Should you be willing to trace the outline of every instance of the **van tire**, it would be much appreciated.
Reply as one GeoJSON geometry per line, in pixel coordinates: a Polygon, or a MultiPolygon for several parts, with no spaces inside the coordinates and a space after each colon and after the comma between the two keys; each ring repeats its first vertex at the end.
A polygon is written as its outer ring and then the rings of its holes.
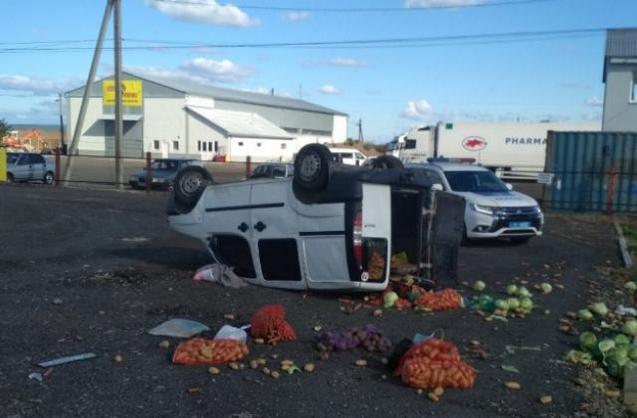
{"type": "Polygon", "coordinates": [[[301,148],[294,161],[294,174],[293,183],[302,189],[315,192],[326,189],[332,169],[333,157],[331,153],[327,147],[321,144],[308,144],[301,148]]]}
{"type": "Polygon", "coordinates": [[[403,163],[397,158],[393,156],[389,155],[381,155],[371,161],[370,165],[372,170],[400,169],[403,169],[404,167],[403,163]]]}
{"type": "Polygon", "coordinates": [[[201,195],[207,186],[214,183],[212,176],[207,170],[202,167],[196,166],[189,166],[180,171],[173,182],[175,202],[181,207],[191,209],[195,206],[201,195]]]}
{"type": "Polygon", "coordinates": [[[43,178],[43,183],[47,185],[51,185],[54,183],[55,177],[53,172],[49,171],[48,170],[45,174],[45,175],[43,178]]]}
{"type": "Polygon", "coordinates": [[[7,173],[7,175],[6,182],[9,183],[14,183],[14,178],[12,173],[7,173]]]}

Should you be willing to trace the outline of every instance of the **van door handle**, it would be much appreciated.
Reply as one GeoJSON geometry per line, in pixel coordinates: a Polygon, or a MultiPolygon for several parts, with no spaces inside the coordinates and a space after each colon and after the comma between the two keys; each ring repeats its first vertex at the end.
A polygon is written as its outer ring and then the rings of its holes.
{"type": "Polygon", "coordinates": [[[265,228],[266,230],[266,225],[259,221],[254,226],[254,227],[258,232],[262,232],[265,228]]]}
{"type": "Polygon", "coordinates": [[[249,228],[248,224],[244,222],[242,222],[238,227],[238,228],[241,232],[245,233],[249,228]]]}

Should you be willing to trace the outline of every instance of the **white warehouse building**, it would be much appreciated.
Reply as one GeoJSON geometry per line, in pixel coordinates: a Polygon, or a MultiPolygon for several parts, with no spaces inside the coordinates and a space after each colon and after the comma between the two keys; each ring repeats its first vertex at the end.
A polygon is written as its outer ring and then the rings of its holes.
{"type": "MultiPolygon", "coordinates": [[[[124,72],[122,80],[124,134],[122,145],[122,156],[139,159],[148,151],[156,157],[211,159],[224,156],[227,161],[244,161],[248,155],[255,162],[274,160],[288,161],[306,143],[340,143],[347,139],[348,115],[304,100],[175,81],[152,79],[124,72]]],[[[75,152],[80,155],[114,156],[114,87],[113,76],[92,83],[86,115],[75,152]]],[[[65,93],[67,118],[66,138],[72,139],[79,114],[84,86],[65,93]]]]}

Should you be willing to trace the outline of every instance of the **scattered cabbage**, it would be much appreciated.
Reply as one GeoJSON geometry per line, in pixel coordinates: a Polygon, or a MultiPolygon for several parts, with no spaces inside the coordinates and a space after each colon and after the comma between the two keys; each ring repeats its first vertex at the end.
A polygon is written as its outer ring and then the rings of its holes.
{"type": "Polygon", "coordinates": [[[592,320],[594,316],[593,315],[591,311],[587,309],[582,309],[578,311],[578,317],[583,320],[592,320]]]}
{"type": "Polygon", "coordinates": [[[614,338],[614,339],[616,346],[626,346],[630,345],[631,341],[630,340],[626,335],[622,334],[617,334],[614,338]]]}
{"type": "Polygon", "coordinates": [[[509,305],[507,301],[502,299],[498,299],[495,303],[496,308],[500,310],[504,310],[505,311],[509,309],[509,305]]]}
{"type": "Polygon", "coordinates": [[[385,308],[389,308],[393,307],[395,303],[399,298],[399,297],[396,292],[392,291],[389,291],[384,294],[384,306],[385,308]]]}
{"type": "Polygon", "coordinates": [[[518,288],[518,286],[514,284],[511,284],[506,287],[506,292],[507,294],[512,296],[517,294],[518,288]]]}
{"type": "Polygon", "coordinates": [[[479,292],[483,291],[486,287],[486,284],[482,281],[479,280],[475,282],[473,288],[474,290],[479,292]]]}
{"type": "Polygon", "coordinates": [[[597,338],[595,334],[589,331],[585,332],[580,335],[580,346],[583,350],[588,351],[592,351],[596,345],[597,343],[597,338]]]}
{"type": "Polygon", "coordinates": [[[508,298],[507,301],[510,310],[511,309],[516,309],[520,307],[520,301],[516,298],[508,298]]]}
{"type": "Polygon", "coordinates": [[[601,353],[606,353],[614,348],[615,348],[615,343],[613,340],[609,339],[604,339],[598,343],[598,348],[601,353]]]}
{"type": "Polygon", "coordinates": [[[629,281],[624,284],[625,289],[630,290],[628,291],[633,292],[637,290],[637,283],[636,283],[632,281],[629,281]]]}
{"type": "Polygon", "coordinates": [[[551,284],[547,283],[542,283],[540,286],[543,293],[546,294],[551,293],[552,289],[552,288],[551,284]]]}
{"type": "Polygon", "coordinates": [[[526,287],[519,287],[517,293],[518,296],[521,297],[531,297],[532,295],[526,287]]]}
{"type": "Polygon", "coordinates": [[[622,329],[621,329],[623,333],[633,337],[637,336],[637,320],[628,320],[623,324],[622,329]]]}
{"type": "Polygon", "coordinates": [[[598,302],[600,303],[595,303],[591,305],[590,309],[595,313],[599,315],[605,317],[608,313],[608,309],[604,303],[602,302],[598,302]]]}
{"type": "Polygon", "coordinates": [[[533,308],[533,302],[530,298],[526,297],[520,299],[520,308],[529,311],[533,308]]]}
{"type": "Polygon", "coordinates": [[[637,346],[630,346],[628,350],[628,355],[631,360],[636,361],[637,361],[637,346]]]}

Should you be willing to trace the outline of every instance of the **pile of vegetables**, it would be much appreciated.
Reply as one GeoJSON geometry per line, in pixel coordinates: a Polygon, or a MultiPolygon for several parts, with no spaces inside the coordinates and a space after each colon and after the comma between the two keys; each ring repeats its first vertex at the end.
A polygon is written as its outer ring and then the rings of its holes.
{"type": "Polygon", "coordinates": [[[251,318],[251,334],[253,338],[262,338],[270,344],[275,344],[279,342],[289,341],[293,341],[297,339],[296,333],[289,323],[285,320],[285,308],[281,305],[266,305],[259,309],[251,318]]]}
{"type": "Polygon", "coordinates": [[[433,311],[451,310],[458,309],[464,306],[464,299],[460,293],[453,289],[445,289],[437,292],[431,291],[422,293],[414,303],[415,307],[433,311]]]}
{"type": "Polygon", "coordinates": [[[572,350],[567,353],[566,358],[569,362],[587,365],[597,361],[607,372],[610,376],[622,380],[626,366],[637,367],[637,345],[634,341],[637,336],[637,320],[631,318],[621,321],[615,315],[611,314],[607,306],[602,302],[592,303],[587,309],[582,309],[577,312],[577,317],[583,321],[591,321],[598,332],[588,331],[581,333],[579,339],[579,350],[572,350]],[[597,322],[601,324],[600,328],[596,326],[597,322]]]}
{"type": "MultiPolygon", "coordinates": [[[[464,307],[464,298],[456,289],[444,289],[440,291],[428,291],[415,284],[410,286],[401,285],[390,288],[384,292],[382,297],[384,309],[394,308],[398,310],[414,309],[416,310],[433,311],[452,310],[464,307]]],[[[370,306],[374,304],[367,301],[370,306]]]]}
{"type": "Polygon", "coordinates": [[[383,333],[383,332],[373,325],[367,323],[367,325],[350,329],[345,331],[328,331],[321,333],[318,337],[317,347],[321,353],[329,354],[332,351],[344,351],[353,349],[358,347],[362,347],[369,352],[387,352],[391,350],[392,346],[392,342],[383,333]]]}
{"type": "MultiPolygon", "coordinates": [[[[500,298],[496,299],[489,295],[484,293],[478,296],[474,296],[469,304],[472,309],[492,313],[501,316],[521,315],[530,313],[534,309],[533,294],[525,287],[511,284],[506,287],[507,298],[500,298]]],[[[537,287],[541,292],[546,294],[552,292],[552,286],[547,283],[543,283],[537,287]]],[[[474,290],[485,288],[477,283],[473,285],[474,290]]]]}
{"type": "Polygon", "coordinates": [[[394,374],[401,376],[402,381],[411,387],[421,389],[450,388],[470,388],[474,385],[476,374],[475,370],[461,360],[458,350],[451,342],[433,338],[414,345],[403,356],[394,374]]]}
{"type": "Polygon", "coordinates": [[[179,344],[174,353],[172,360],[174,364],[191,365],[208,365],[221,364],[240,360],[249,354],[249,350],[247,345],[238,340],[230,339],[215,339],[193,338],[179,344]]]}

